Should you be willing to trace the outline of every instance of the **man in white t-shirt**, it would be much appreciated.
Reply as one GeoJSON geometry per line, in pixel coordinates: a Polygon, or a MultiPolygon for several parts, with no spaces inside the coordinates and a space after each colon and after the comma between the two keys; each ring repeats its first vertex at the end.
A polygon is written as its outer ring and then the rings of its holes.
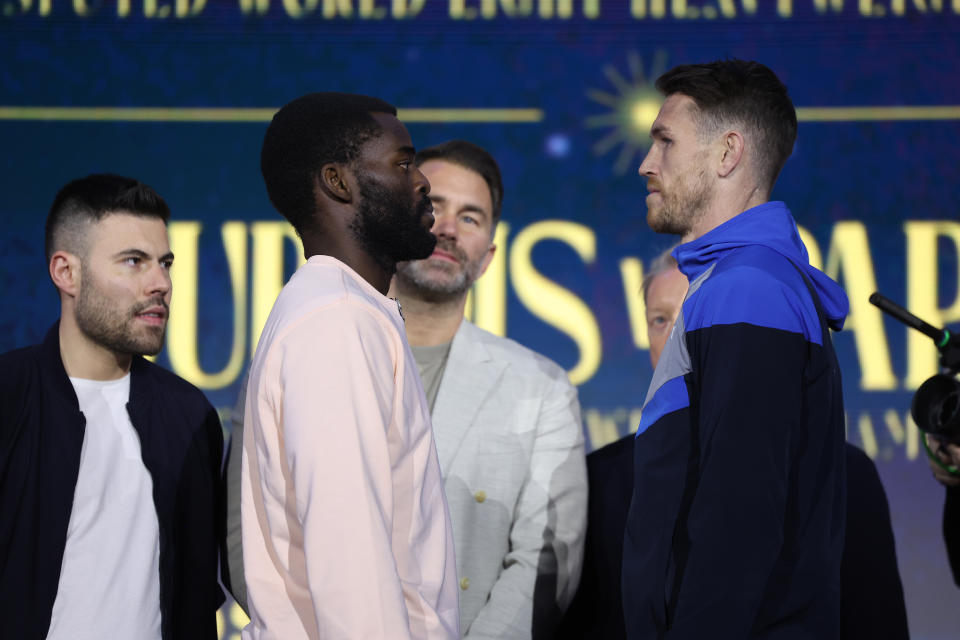
{"type": "Polygon", "coordinates": [[[46,251],[50,276],[60,295],[61,316],[41,344],[0,355],[0,569],[0,614],[4,637],[92,639],[109,638],[153,639],[216,638],[215,613],[223,598],[217,582],[217,543],[221,527],[222,497],[217,471],[222,451],[222,434],[216,412],[197,388],[140,357],[157,354],[162,348],[171,294],[170,268],[173,261],[166,230],[169,209],[157,192],[133,179],[100,173],[70,182],[57,194],[46,223],[46,251]]]}

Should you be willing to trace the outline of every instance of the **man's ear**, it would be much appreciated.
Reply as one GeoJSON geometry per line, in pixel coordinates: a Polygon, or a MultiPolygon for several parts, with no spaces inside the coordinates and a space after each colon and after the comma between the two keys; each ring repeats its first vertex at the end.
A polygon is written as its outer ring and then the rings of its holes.
{"type": "Polygon", "coordinates": [[[731,130],[722,135],[721,142],[721,155],[720,164],[718,170],[718,175],[723,178],[728,177],[741,162],[743,157],[744,149],[744,140],[742,135],[739,131],[731,130]]]}
{"type": "Polygon", "coordinates": [[[81,282],[81,271],[79,258],[75,255],[62,250],[54,253],[51,257],[49,267],[50,276],[55,286],[64,294],[73,297],[78,295],[81,282]]]}
{"type": "Polygon", "coordinates": [[[337,163],[329,163],[322,166],[316,177],[317,189],[336,201],[344,203],[350,203],[353,199],[352,193],[347,175],[349,172],[344,165],[337,163]]]}

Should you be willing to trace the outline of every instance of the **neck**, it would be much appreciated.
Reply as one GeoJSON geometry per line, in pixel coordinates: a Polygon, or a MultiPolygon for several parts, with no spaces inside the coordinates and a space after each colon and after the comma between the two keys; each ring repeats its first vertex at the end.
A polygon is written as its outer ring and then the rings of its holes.
{"type": "Polygon", "coordinates": [[[449,342],[453,339],[463,320],[466,301],[466,293],[450,301],[438,302],[427,301],[397,285],[397,280],[391,292],[398,298],[402,306],[408,342],[413,346],[433,346],[449,342]]]}
{"type": "Polygon", "coordinates": [[[696,239],[747,210],[767,202],[769,194],[756,187],[751,189],[732,193],[718,193],[707,211],[687,233],[682,235],[681,242],[685,243],[696,239]]]}
{"type": "Polygon", "coordinates": [[[328,237],[316,238],[310,238],[304,237],[304,253],[306,258],[316,255],[324,255],[332,257],[346,264],[378,291],[385,296],[389,289],[391,279],[395,271],[395,263],[385,259],[376,259],[356,244],[348,244],[332,241],[328,237]]]}
{"type": "Polygon", "coordinates": [[[79,329],[71,313],[64,312],[62,316],[59,328],[60,353],[65,370],[69,377],[97,380],[116,380],[129,373],[133,357],[128,354],[119,354],[101,345],[94,342],[79,329]]]}

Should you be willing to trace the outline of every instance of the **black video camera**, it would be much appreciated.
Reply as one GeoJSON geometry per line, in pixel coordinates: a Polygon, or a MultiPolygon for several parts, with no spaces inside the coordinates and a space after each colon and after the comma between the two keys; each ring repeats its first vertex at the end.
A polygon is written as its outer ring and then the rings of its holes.
{"type": "Polygon", "coordinates": [[[933,339],[940,352],[940,363],[944,372],[936,374],[925,381],[915,393],[911,405],[911,414],[917,426],[922,430],[943,440],[960,442],[960,383],[955,376],[960,370],[960,337],[945,329],[937,329],[877,292],[870,296],[870,302],[886,313],[908,326],[917,330],[933,339]]]}

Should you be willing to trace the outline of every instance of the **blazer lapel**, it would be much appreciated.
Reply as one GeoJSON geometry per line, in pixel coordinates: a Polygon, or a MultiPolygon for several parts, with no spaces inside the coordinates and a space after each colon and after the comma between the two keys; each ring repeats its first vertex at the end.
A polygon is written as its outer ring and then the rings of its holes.
{"type": "Polygon", "coordinates": [[[495,361],[485,347],[485,334],[464,318],[453,340],[439,389],[432,417],[435,438],[441,469],[445,477],[453,462],[465,437],[482,405],[488,400],[507,363],[495,361]]]}

